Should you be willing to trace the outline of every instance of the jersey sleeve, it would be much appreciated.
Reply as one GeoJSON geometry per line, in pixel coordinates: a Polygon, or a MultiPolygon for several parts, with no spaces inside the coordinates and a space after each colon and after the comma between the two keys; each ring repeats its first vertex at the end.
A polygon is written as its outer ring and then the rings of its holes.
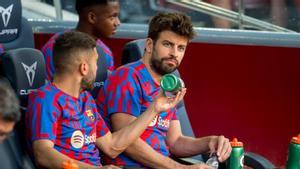
{"type": "Polygon", "coordinates": [[[172,120],[179,120],[178,117],[179,117],[178,113],[179,113],[177,109],[175,108],[173,108],[172,111],[173,111],[173,115],[172,120]]]}
{"type": "Polygon", "coordinates": [[[113,54],[109,47],[103,42],[99,39],[97,41],[97,50],[98,54],[103,56],[104,57],[106,66],[109,71],[113,71],[115,69],[114,65],[114,61],[113,54]]]}
{"type": "Polygon", "coordinates": [[[101,137],[107,134],[109,130],[105,122],[99,113],[96,113],[97,119],[97,126],[96,124],[97,128],[97,138],[101,137]]]}
{"type": "Polygon", "coordinates": [[[30,133],[31,138],[27,138],[32,141],[42,139],[47,139],[52,141],[53,143],[56,139],[57,129],[58,127],[57,122],[59,118],[60,114],[57,103],[53,103],[52,99],[46,96],[46,93],[39,91],[30,94],[29,99],[29,103],[27,112],[27,116],[28,118],[26,119],[27,123],[30,133]]]}
{"type": "Polygon", "coordinates": [[[111,55],[106,55],[106,63],[108,64],[107,67],[108,70],[113,71],[115,69],[114,64],[113,56],[111,52],[111,55]]]}
{"type": "Polygon", "coordinates": [[[48,81],[52,81],[53,76],[54,72],[53,54],[53,50],[54,40],[52,38],[43,46],[42,50],[41,50],[44,56],[46,68],[46,77],[48,81]]]}
{"type": "Polygon", "coordinates": [[[110,117],[113,113],[125,113],[136,117],[140,115],[141,113],[141,89],[139,85],[139,79],[137,73],[132,69],[128,68],[124,68],[116,71],[112,74],[106,82],[104,87],[105,93],[106,91],[105,98],[105,102],[107,105],[107,113],[110,117]]]}
{"type": "Polygon", "coordinates": [[[44,56],[45,63],[46,67],[46,78],[48,81],[52,81],[55,70],[53,60],[53,48],[55,41],[55,39],[59,37],[62,33],[63,32],[59,32],[52,36],[42,48],[41,50],[44,56]]]}
{"type": "Polygon", "coordinates": [[[0,44],[0,54],[4,53],[4,48],[2,44],[0,44]]]}

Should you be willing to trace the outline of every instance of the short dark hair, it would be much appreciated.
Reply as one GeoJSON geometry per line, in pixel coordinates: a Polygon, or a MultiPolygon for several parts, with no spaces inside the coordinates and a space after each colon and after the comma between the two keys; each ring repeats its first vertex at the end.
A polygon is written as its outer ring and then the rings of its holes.
{"type": "Polygon", "coordinates": [[[182,13],[174,12],[176,13],[159,13],[151,19],[150,23],[149,24],[148,37],[155,41],[157,40],[160,33],[167,30],[171,31],[179,35],[187,37],[190,41],[196,35],[195,31],[194,31],[192,22],[190,18],[186,15],[182,13]]]}
{"type": "Polygon", "coordinates": [[[74,67],[74,63],[79,59],[80,59],[80,55],[78,55],[82,52],[92,52],[96,46],[96,42],[92,37],[87,34],[81,32],[75,31],[69,31],[71,32],[66,32],[58,37],[55,41],[53,49],[53,60],[54,64],[55,72],[59,74],[62,73],[69,72],[73,71],[74,67]]]}
{"type": "Polygon", "coordinates": [[[2,120],[12,122],[16,122],[20,120],[21,113],[20,112],[20,108],[19,101],[16,96],[13,90],[9,85],[5,83],[0,81],[0,117],[2,120]]]}
{"type": "Polygon", "coordinates": [[[78,14],[80,14],[83,10],[84,9],[88,7],[90,7],[96,5],[106,5],[110,2],[115,2],[120,0],[76,0],[76,3],[75,8],[78,14]]]}

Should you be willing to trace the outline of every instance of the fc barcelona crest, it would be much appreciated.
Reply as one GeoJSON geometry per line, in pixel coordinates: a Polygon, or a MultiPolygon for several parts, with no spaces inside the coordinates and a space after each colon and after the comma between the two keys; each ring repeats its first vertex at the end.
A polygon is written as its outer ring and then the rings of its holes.
{"type": "Polygon", "coordinates": [[[95,119],[95,117],[91,110],[88,110],[85,112],[87,116],[88,116],[91,121],[94,121],[95,119]]]}

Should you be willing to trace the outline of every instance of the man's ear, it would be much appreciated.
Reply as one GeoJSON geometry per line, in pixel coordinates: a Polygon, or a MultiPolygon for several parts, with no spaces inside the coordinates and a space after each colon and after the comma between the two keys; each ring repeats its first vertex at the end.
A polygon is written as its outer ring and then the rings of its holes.
{"type": "Polygon", "coordinates": [[[97,17],[95,13],[91,11],[90,12],[89,11],[87,16],[88,18],[88,22],[92,24],[95,24],[97,19],[97,17]]]}
{"type": "Polygon", "coordinates": [[[147,38],[145,44],[145,52],[150,53],[152,53],[153,49],[154,45],[153,47],[154,44],[152,39],[151,38],[147,38]]]}
{"type": "Polygon", "coordinates": [[[86,76],[88,74],[89,68],[88,63],[86,62],[82,62],[79,67],[80,74],[83,76],[86,76]]]}

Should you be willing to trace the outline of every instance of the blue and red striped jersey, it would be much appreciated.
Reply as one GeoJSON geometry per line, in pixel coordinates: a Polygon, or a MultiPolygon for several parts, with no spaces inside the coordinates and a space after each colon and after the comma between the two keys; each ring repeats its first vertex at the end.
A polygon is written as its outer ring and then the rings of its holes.
{"type": "MultiPolygon", "coordinates": [[[[53,53],[53,48],[55,40],[59,35],[63,34],[63,32],[60,32],[51,37],[48,41],[42,48],[42,50],[41,50],[44,56],[46,65],[46,76],[47,80],[51,81],[53,77],[54,72],[53,53]]],[[[98,51],[98,55],[103,55],[105,59],[107,68],[108,70],[113,71],[114,69],[114,64],[113,55],[109,47],[103,43],[99,38],[96,42],[97,42],[98,49],[101,49],[96,51],[98,51]]]]}
{"type": "MultiPolygon", "coordinates": [[[[112,73],[105,83],[98,96],[97,101],[99,111],[107,124],[110,128],[110,116],[115,113],[125,113],[137,117],[143,113],[151,103],[157,94],[159,93],[160,87],[153,79],[142,61],[136,61],[138,62],[131,63],[121,67],[112,73]]],[[[169,149],[166,143],[166,137],[170,124],[171,120],[178,120],[176,107],[166,112],[163,112],[156,116],[140,137],[155,150],[160,153],[166,156],[169,156],[169,149]]],[[[115,159],[104,158],[105,164],[114,164],[120,166],[137,166],[141,167],[142,165],[132,159],[124,154],[121,154],[115,159]]]]}
{"type": "Polygon", "coordinates": [[[108,70],[113,71],[115,69],[114,64],[113,54],[109,47],[102,41],[99,38],[96,42],[98,47],[100,48],[97,48],[101,50],[97,50],[98,54],[99,55],[103,55],[105,59],[107,68],[108,70]]]}
{"type": "Polygon", "coordinates": [[[4,48],[2,44],[0,44],[0,54],[4,53],[4,48]]]}
{"type": "Polygon", "coordinates": [[[96,104],[90,93],[86,91],[80,93],[79,98],[73,97],[56,88],[54,84],[50,83],[29,94],[29,100],[28,109],[25,116],[28,131],[26,133],[28,144],[32,153],[32,144],[34,140],[46,139],[52,141],[56,150],[69,157],[92,165],[101,166],[100,159],[100,153],[95,143],[97,138],[104,136],[109,130],[104,121],[98,112],[96,104]]]}

